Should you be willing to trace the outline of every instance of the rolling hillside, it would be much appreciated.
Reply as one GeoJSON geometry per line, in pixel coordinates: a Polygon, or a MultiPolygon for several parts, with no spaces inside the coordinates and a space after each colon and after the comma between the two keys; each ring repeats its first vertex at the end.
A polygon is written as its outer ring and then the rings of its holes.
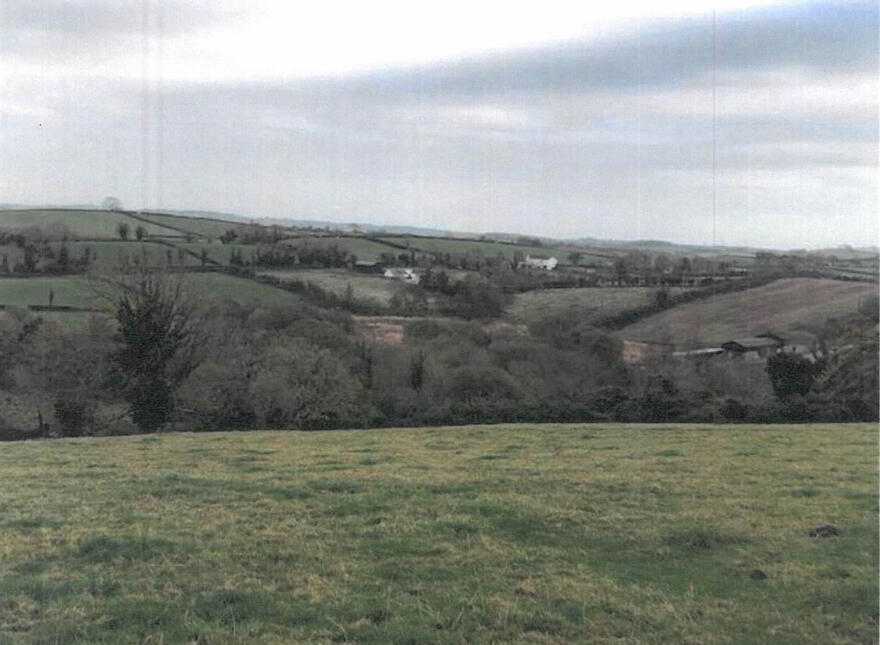
{"type": "MultiPolygon", "coordinates": [[[[48,305],[50,291],[54,294],[53,304],[57,307],[73,307],[79,309],[90,309],[96,306],[93,291],[89,289],[88,278],[78,276],[14,277],[0,279],[0,305],[22,307],[48,305]]],[[[181,276],[183,284],[201,297],[208,299],[215,298],[227,298],[241,303],[272,304],[299,302],[296,295],[272,286],[221,273],[198,273],[181,276]]]]}
{"type": "Polygon", "coordinates": [[[617,332],[618,337],[630,340],[669,342],[684,347],[723,342],[732,338],[757,334],[773,330],[779,331],[804,326],[820,326],[829,318],[855,312],[862,299],[877,294],[877,284],[803,278],[779,280],[768,285],[741,292],[719,295],[703,300],[681,305],[642,320],[617,332]]]}
{"type": "MultiPolygon", "coordinates": [[[[149,236],[182,237],[182,232],[168,226],[133,217],[127,213],[102,210],[50,209],[24,209],[20,210],[0,210],[0,229],[19,229],[37,226],[44,228],[49,227],[65,227],[73,238],[118,240],[117,227],[121,222],[130,226],[132,237],[137,226],[143,226],[149,236]]],[[[186,223],[187,218],[176,218],[186,223]]]]}
{"type": "MultiPolygon", "coordinates": [[[[653,287],[605,287],[595,288],[544,289],[517,294],[507,310],[507,316],[515,322],[530,323],[548,315],[568,312],[579,317],[585,322],[592,322],[605,316],[611,316],[626,310],[639,308],[650,304],[657,290],[653,287]]],[[[683,288],[670,288],[669,292],[674,295],[687,290],[683,288]]]]}

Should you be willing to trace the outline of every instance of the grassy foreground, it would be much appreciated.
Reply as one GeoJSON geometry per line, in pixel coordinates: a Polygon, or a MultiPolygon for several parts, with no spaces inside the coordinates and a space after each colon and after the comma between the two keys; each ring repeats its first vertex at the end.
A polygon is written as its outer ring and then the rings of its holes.
{"type": "Polygon", "coordinates": [[[185,434],[0,444],[0,644],[73,644],[429,643],[804,644],[875,643],[877,634],[877,437],[871,425],[730,427],[726,426],[521,425],[410,430],[310,433],[185,434]],[[829,521],[842,527],[838,538],[810,538],[807,531],[829,521]]]}

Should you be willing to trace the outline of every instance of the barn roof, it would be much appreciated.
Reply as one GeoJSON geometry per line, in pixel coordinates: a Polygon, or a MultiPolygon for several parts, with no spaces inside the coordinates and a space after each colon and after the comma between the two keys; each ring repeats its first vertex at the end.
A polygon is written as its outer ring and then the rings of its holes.
{"type": "Polygon", "coordinates": [[[803,330],[792,330],[794,331],[775,332],[759,335],[759,337],[775,338],[787,345],[800,345],[811,346],[816,344],[818,338],[813,334],[803,330]]]}
{"type": "Polygon", "coordinates": [[[724,343],[720,346],[725,350],[740,351],[754,351],[768,347],[778,347],[782,345],[781,341],[770,336],[763,337],[752,337],[736,339],[724,343]]]}

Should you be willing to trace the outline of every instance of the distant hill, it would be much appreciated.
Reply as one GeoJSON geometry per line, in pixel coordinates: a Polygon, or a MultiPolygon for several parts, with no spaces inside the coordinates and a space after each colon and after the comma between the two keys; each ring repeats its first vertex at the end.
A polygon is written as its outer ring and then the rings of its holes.
{"type": "Polygon", "coordinates": [[[618,337],[629,340],[668,342],[682,346],[698,346],[719,343],[738,337],[749,336],[770,331],[779,331],[822,326],[829,318],[854,313],[862,299],[877,294],[877,285],[872,283],[859,283],[807,278],[780,279],[770,284],[745,291],[718,295],[702,300],[680,305],[649,317],[615,332],[618,337]]]}
{"type": "Polygon", "coordinates": [[[253,221],[252,218],[232,213],[196,210],[159,210],[154,212],[172,215],[188,217],[202,218],[241,223],[249,223],[253,221]]]}
{"type": "MultiPolygon", "coordinates": [[[[686,244],[660,240],[623,240],[586,237],[567,239],[502,232],[467,232],[406,225],[388,225],[359,222],[335,222],[327,220],[248,216],[230,212],[186,209],[163,209],[141,213],[146,217],[161,215],[202,220],[212,220],[233,225],[255,223],[261,225],[300,229],[323,229],[348,233],[403,235],[477,240],[482,239],[514,243],[524,237],[537,238],[542,244],[549,245],[603,249],[616,254],[621,254],[631,250],[639,250],[652,253],[663,253],[687,255],[720,256],[743,259],[752,258],[757,252],[768,251],[772,253],[836,257],[841,260],[870,260],[876,258],[880,252],[876,246],[853,247],[847,246],[817,249],[770,250],[757,247],[724,246],[686,244]]],[[[11,210],[26,211],[54,210],[100,212],[102,208],[95,205],[31,206],[7,203],[0,205],[0,213],[11,210]]],[[[197,227],[199,235],[218,236],[219,224],[197,227]]],[[[124,211],[128,213],[136,213],[140,211],[124,211]]],[[[0,227],[4,218],[0,215],[0,227]]],[[[181,224],[178,228],[190,228],[181,224]]]]}

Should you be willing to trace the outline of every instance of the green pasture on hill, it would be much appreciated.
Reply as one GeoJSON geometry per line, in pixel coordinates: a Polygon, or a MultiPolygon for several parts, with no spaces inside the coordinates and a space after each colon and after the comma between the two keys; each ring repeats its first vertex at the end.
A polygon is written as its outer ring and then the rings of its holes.
{"type": "Polygon", "coordinates": [[[26,442],[3,445],[0,451],[0,642],[5,645],[66,644],[462,644],[517,643],[835,645],[877,642],[877,429],[867,425],[755,426],[509,425],[409,430],[184,434],[26,442]],[[809,529],[831,522],[841,528],[838,537],[810,538],[809,529]]]}
{"type": "MultiPolygon", "coordinates": [[[[54,291],[54,305],[82,308],[95,308],[94,290],[89,287],[88,278],[81,276],[62,276],[60,277],[0,278],[0,304],[10,306],[26,307],[32,305],[49,305],[49,291],[54,291]]],[[[208,300],[218,298],[226,298],[242,303],[273,304],[293,303],[299,301],[298,296],[280,289],[243,278],[221,273],[196,273],[194,274],[178,274],[177,278],[183,283],[184,287],[201,299],[208,300]]],[[[64,313],[59,314],[63,319],[64,313]]]]}
{"type": "Polygon", "coordinates": [[[231,229],[236,229],[242,225],[236,222],[193,217],[146,212],[139,216],[159,225],[180,230],[182,235],[188,232],[196,235],[211,238],[219,237],[231,229]]]}
{"type": "Polygon", "coordinates": [[[409,245],[409,247],[418,251],[442,253],[449,253],[453,255],[458,255],[470,253],[491,257],[502,256],[509,259],[513,257],[516,252],[523,254],[554,256],[561,262],[567,262],[567,253],[560,249],[549,247],[536,247],[497,243],[488,241],[453,239],[443,239],[412,237],[390,237],[388,238],[380,238],[399,245],[409,245]]]}
{"type": "Polygon", "coordinates": [[[375,301],[386,305],[391,298],[402,286],[402,282],[377,275],[363,274],[342,269],[313,269],[311,270],[283,270],[261,271],[260,275],[268,275],[282,280],[291,281],[296,280],[315,284],[340,296],[345,296],[350,285],[354,297],[375,301]]]}
{"type": "Polygon", "coordinates": [[[0,210],[0,229],[18,229],[35,226],[46,228],[53,225],[64,225],[73,237],[105,239],[118,239],[117,226],[123,222],[129,226],[132,238],[137,225],[143,226],[148,235],[176,236],[181,234],[162,225],[139,221],[121,212],[101,210],[55,210],[24,209],[20,210],[0,210]]]}
{"type": "Polygon", "coordinates": [[[240,303],[262,305],[289,304],[300,302],[299,296],[272,286],[222,273],[198,273],[185,276],[185,283],[192,292],[207,299],[214,298],[226,298],[240,303]]]}
{"type": "Polygon", "coordinates": [[[59,276],[57,277],[11,278],[0,278],[0,305],[22,307],[33,305],[49,305],[50,293],[54,293],[53,304],[57,306],[67,306],[83,308],[90,308],[92,301],[91,295],[86,288],[83,279],[79,277],[59,276]]]}
{"type": "Polygon", "coordinates": [[[324,248],[333,245],[356,257],[358,261],[374,262],[379,261],[382,255],[390,253],[396,256],[406,251],[363,237],[351,236],[303,236],[286,239],[283,243],[299,247],[324,248]]]}

